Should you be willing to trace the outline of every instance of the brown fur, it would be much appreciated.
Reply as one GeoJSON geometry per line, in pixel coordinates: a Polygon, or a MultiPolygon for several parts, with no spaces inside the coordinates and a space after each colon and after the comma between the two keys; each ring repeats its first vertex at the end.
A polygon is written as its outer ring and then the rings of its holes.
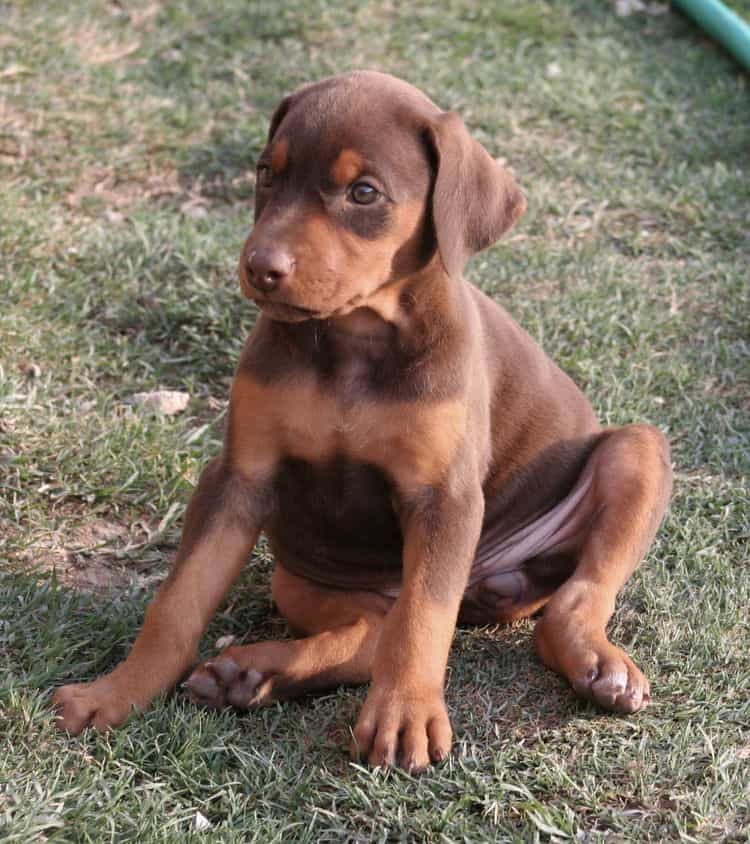
{"type": "Polygon", "coordinates": [[[586,398],[503,309],[460,278],[466,257],[496,241],[522,215],[526,202],[514,179],[470,135],[457,115],[443,112],[413,87],[380,73],[354,73],[304,87],[283,100],[271,121],[268,147],[260,157],[255,226],[241,250],[241,288],[263,311],[244,349],[234,380],[223,452],[206,470],[187,511],[183,538],[173,572],[154,598],[132,652],[111,674],[92,683],[60,688],[55,697],[60,726],[72,732],[115,725],[176,682],[192,665],[199,636],[263,530],[277,557],[272,596],[301,639],[233,647],[193,671],[186,685],[193,699],[210,706],[250,706],[346,683],[373,683],[354,731],[353,754],[416,771],[447,755],[452,735],[442,692],[445,666],[457,618],[480,624],[522,618],[544,607],[535,640],[542,661],[565,676],[579,694],[615,711],[632,712],[649,702],[649,683],[627,655],[607,640],[605,630],[617,593],[647,550],[667,505],[671,479],[667,444],[658,430],[642,425],[602,431],[586,398]],[[351,190],[356,178],[378,191],[373,202],[361,203],[351,190]]]}

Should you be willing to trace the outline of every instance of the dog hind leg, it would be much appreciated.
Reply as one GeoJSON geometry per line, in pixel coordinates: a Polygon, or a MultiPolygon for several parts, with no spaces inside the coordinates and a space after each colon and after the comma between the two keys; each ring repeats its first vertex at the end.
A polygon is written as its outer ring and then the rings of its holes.
{"type": "Polygon", "coordinates": [[[648,703],[650,694],[648,681],[627,654],[607,640],[606,625],[613,612],[616,596],[649,548],[666,509],[671,488],[671,474],[668,443],[658,430],[646,425],[633,425],[607,431],[589,459],[593,464],[593,483],[590,491],[593,519],[580,547],[574,572],[552,596],[535,631],[537,651],[546,665],[566,677],[578,694],[608,709],[626,713],[635,711],[648,703]]]}

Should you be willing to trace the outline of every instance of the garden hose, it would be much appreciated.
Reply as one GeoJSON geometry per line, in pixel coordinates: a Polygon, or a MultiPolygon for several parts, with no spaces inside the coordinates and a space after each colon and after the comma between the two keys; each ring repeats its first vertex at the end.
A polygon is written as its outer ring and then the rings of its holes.
{"type": "Polygon", "coordinates": [[[750,26],[741,18],[718,0],[673,0],[673,6],[677,8],[691,18],[713,38],[723,46],[746,70],[750,71],[750,26]]]}

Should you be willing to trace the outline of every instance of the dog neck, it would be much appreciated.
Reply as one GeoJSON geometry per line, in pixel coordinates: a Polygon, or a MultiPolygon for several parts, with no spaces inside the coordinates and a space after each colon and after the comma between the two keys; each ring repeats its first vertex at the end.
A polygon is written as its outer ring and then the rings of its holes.
{"type": "Polygon", "coordinates": [[[385,286],[360,307],[345,315],[323,320],[312,320],[290,323],[262,319],[267,329],[283,343],[275,348],[285,348],[296,362],[296,368],[302,365],[335,388],[340,387],[348,392],[374,383],[406,383],[417,370],[425,378],[433,368],[431,364],[452,356],[467,330],[461,316],[466,311],[461,302],[468,293],[466,283],[434,271],[412,275],[385,286]]]}

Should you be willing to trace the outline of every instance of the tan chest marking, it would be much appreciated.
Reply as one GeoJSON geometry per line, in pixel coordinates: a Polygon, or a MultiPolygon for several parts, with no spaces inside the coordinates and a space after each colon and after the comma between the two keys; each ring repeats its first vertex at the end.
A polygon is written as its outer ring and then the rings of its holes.
{"type": "Polygon", "coordinates": [[[462,401],[454,400],[435,402],[380,402],[368,401],[343,403],[309,379],[292,385],[263,385],[246,376],[239,375],[235,380],[232,391],[228,436],[231,458],[242,471],[249,476],[267,475],[281,459],[294,458],[314,463],[323,463],[339,453],[352,460],[377,466],[405,490],[434,485],[439,481],[453,460],[466,428],[466,408],[462,401]]]}

